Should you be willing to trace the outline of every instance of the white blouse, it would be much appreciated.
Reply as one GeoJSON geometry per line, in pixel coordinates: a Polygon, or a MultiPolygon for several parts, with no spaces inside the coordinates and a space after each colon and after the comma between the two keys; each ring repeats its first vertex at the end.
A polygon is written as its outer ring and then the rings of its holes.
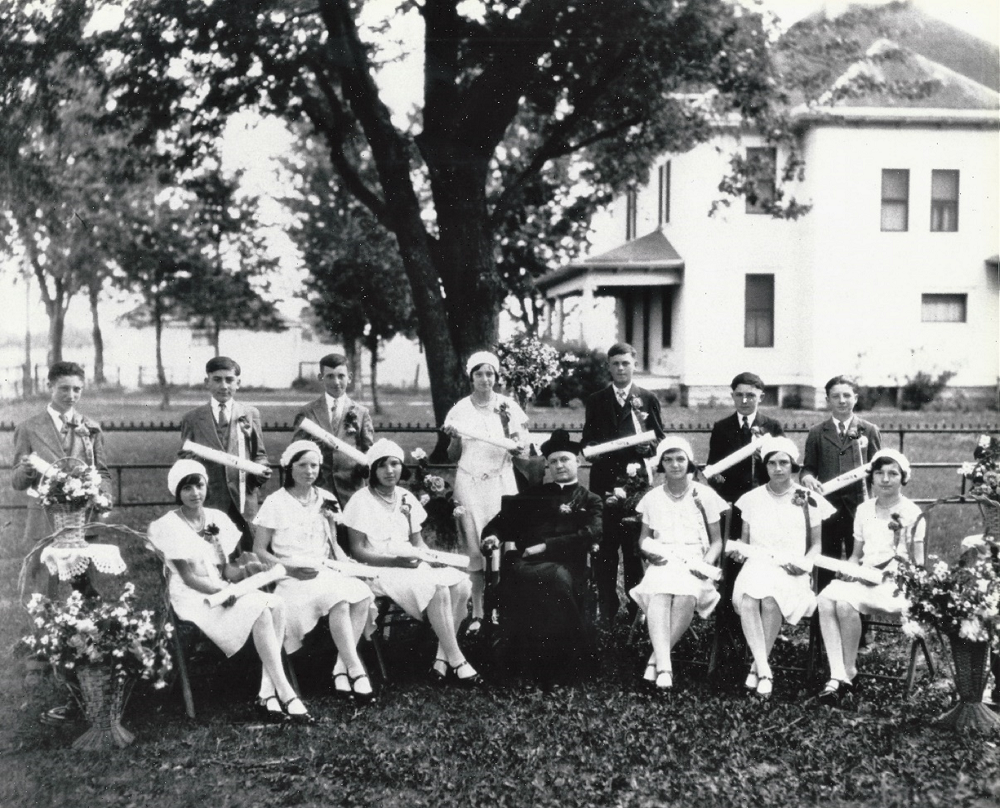
{"type": "MultiPolygon", "coordinates": [[[[505,438],[500,412],[501,407],[506,406],[509,418],[508,431],[511,438],[526,431],[528,418],[516,401],[506,396],[497,394],[494,405],[484,409],[476,406],[469,396],[457,402],[447,415],[444,423],[445,427],[467,428],[470,432],[482,434],[499,439],[505,438]]],[[[462,452],[458,464],[458,469],[476,477],[495,477],[502,473],[506,467],[511,465],[510,453],[502,448],[482,441],[466,439],[462,443],[462,452]]]]}
{"type": "Polygon", "coordinates": [[[343,515],[343,523],[348,527],[365,534],[371,546],[376,552],[393,554],[389,547],[403,543],[409,544],[410,535],[419,531],[427,515],[417,498],[410,492],[398,486],[394,489],[394,497],[391,505],[366,486],[355,493],[348,503],[343,515]]]}

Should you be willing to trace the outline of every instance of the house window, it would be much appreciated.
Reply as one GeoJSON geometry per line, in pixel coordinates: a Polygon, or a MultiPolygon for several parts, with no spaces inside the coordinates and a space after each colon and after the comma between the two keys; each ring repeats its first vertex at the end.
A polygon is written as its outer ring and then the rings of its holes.
{"type": "Polygon", "coordinates": [[[637,198],[638,194],[636,188],[630,188],[626,193],[626,242],[636,238],[637,230],[637,198]]]}
{"type": "Polygon", "coordinates": [[[671,168],[671,161],[668,161],[659,167],[659,201],[658,224],[662,225],[670,221],[671,168]]]}
{"type": "Polygon", "coordinates": [[[931,183],[931,218],[930,231],[935,232],[957,232],[958,226],[959,172],[955,170],[932,170],[931,183]]]}
{"type": "Polygon", "coordinates": [[[922,322],[934,322],[965,323],[967,319],[967,294],[922,294],[921,318],[922,322]]]}
{"type": "Polygon", "coordinates": [[[908,230],[909,169],[883,169],[881,187],[881,232],[904,232],[908,230]]]}
{"type": "Polygon", "coordinates": [[[661,348],[672,348],[673,314],[674,288],[669,286],[663,288],[661,298],[661,348]]]}
{"type": "Polygon", "coordinates": [[[746,278],[745,295],[745,347],[774,347],[774,276],[769,274],[748,274],[746,278]]]}
{"type": "Polygon", "coordinates": [[[776,148],[747,148],[747,159],[746,213],[761,214],[768,212],[768,208],[775,200],[776,154],[776,148]]]}

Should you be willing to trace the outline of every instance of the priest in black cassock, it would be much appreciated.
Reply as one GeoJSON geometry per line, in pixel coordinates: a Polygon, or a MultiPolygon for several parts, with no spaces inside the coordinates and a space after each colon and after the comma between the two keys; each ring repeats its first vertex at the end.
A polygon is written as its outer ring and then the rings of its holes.
{"type": "Polygon", "coordinates": [[[496,536],[504,548],[499,587],[500,624],[505,660],[510,671],[539,679],[543,685],[570,680],[591,671],[595,659],[594,632],[587,599],[594,597],[588,586],[590,575],[588,555],[602,535],[602,500],[577,482],[580,444],[571,440],[568,431],[559,429],[541,446],[551,481],[519,495],[503,497],[500,514],[485,527],[483,537],[496,536]]]}

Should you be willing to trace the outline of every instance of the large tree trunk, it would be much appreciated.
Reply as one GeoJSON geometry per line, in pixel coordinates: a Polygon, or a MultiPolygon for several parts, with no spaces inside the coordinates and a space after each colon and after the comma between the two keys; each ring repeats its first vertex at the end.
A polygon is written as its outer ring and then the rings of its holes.
{"type": "Polygon", "coordinates": [[[102,385],[106,383],[106,379],[104,363],[104,346],[103,335],[99,319],[98,305],[99,301],[99,286],[96,282],[88,287],[88,293],[92,324],[92,337],[94,349],[94,373],[93,382],[97,385],[102,385]]]}
{"type": "Polygon", "coordinates": [[[215,357],[221,356],[220,355],[221,320],[219,319],[214,319],[211,324],[211,339],[215,357]]]}
{"type": "Polygon", "coordinates": [[[343,343],[344,355],[347,361],[348,370],[351,376],[351,384],[353,390],[355,385],[360,385],[361,373],[361,361],[358,349],[358,344],[356,339],[343,336],[342,339],[343,343]]]}

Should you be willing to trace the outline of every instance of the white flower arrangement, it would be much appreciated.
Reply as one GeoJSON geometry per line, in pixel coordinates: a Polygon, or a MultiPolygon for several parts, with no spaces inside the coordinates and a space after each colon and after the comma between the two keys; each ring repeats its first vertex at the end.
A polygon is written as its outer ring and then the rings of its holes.
{"type": "Polygon", "coordinates": [[[59,506],[71,509],[93,508],[98,511],[106,511],[111,509],[111,500],[101,489],[103,479],[94,466],[82,466],[65,471],[60,470],[44,475],[38,487],[38,492],[42,506],[48,508],[59,506]]]}
{"type": "Polygon", "coordinates": [[[122,679],[133,676],[153,681],[154,688],[163,688],[172,667],[167,642],[171,636],[171,626],[156,627],[153,612],[148,610],[136,612],[133,605],[134,584],[128,583],[118,601],[107,601],[73,592],[66,601],[54,601],[39,593],[33,595],[27,606],[31,621],[31,632],[22,637],[22,644],[32,652],[42,656],[57,669],[71,671],[82,665],[107,666],[115,678],[122,679]]]}

